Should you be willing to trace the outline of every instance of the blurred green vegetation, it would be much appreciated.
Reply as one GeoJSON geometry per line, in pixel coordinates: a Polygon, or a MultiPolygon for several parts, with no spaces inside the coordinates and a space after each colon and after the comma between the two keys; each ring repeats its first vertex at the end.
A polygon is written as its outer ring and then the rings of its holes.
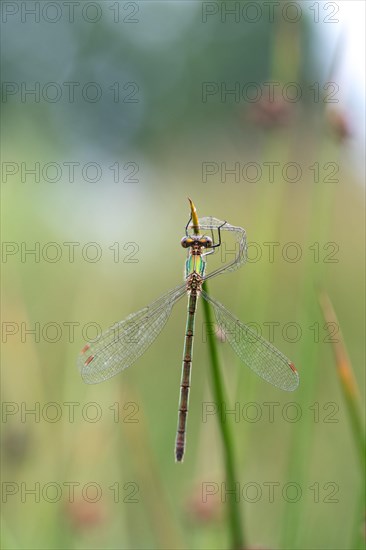
{"type": "Polygon", "coordinates": [[[139,2],[139,24],[113,25],[110,11],[94,26],[77,17],[74,24],[26,24],[12,20],[4,25],[3,80],[11,82],[99,82],[107,95],[99,102],[22,102],[16,94],[3,103],[3,162],[18,163],[19,172],[2,183],[2,241],[30,248],[56,242],[63,252],[59,261],[51,262],[17,253],[3,260],[2,433],[2,481],[17,494],[2,497],[2,548],[211,548],[228,548],[229,538],[221,492],[203,502],[203,483],[221,484],[224,480],[221,444],[215,416],[202,421],[204,403],[213,401],[209,380],[208,354],[201,311],[197,319],[186,455],[182,466],[173,461],[186,304],[178,303],[158,340],[131,369],[101,385],[85,386],[74,364],[85,339],[84,325],[93,322],[104,328],[149,303],[182,280],[184,253],[179,244],[188,216],[187,195],[194,199],[200,216],[212,215],[246,228],[249,243],[259,243],[263,258],[212,282],[209,291],[245,322],[257,322],[268,340],[267,322],[279,322],[273,343],[295,362],[301,376],[297,394],[286,394],[264,383],[241,364],[225,343],[219,348],[229,408],[257,402],[264,416],[256,422],[228,417],[233,432],[240,488],[251,482],[263,491],[257,503],[241,497],[241,513],[249,547],[305,549],[362,547],[362,472],[317,297],[317,284],[331,296],[364,404],[364,190],[350,160],[342,106],[337,104],[338,117],[329,118],[325,102],[305,99],[296,103],[260,103],[201,101],[202,82],[297,82],[305,91],[316,81],[325,82],[327,69],[336,59],[324,63],[314,54],[315,28],[305,16],[295,25],[280,19],[238,24],[213,18],[202,24],[200,3],[139,2]],[[94,183],[83,179],[79,165],[71,182],[65,169],[58,182],[22,180],[22,165],[94,161],[102,167],[103,177],[94,183]],[[258,182],[213,177],[202,182],[202,163],[257,163],[264,169],[258,182]],[[139,103],[114,103],[106,90],[115,82],[139,84],[139,103]],[[113,181],[111,164],[138,163],[138,182],[113,181]],[[282,169],[289,161],[300,164],[303,176],[296,184],[285,180],[282,169]],[[297,483],[303,493],[297,503],[287,502],[280,492],[286,483],[297,483]],[[288,242],[298,243],[303,255],[298,262],[285,261],[281,252],[288,242]],[[102,248],[102,258],[96,263],[84,260],[83,245],[95,242],[102,248]],[[80,490],[91,481],[102,489],[101,499],[90,504],[80,490]],[[301,338],[292,344],[281,331],[289,321],[301,327],[301,338]],[[299,422],[287,422],[283,412],[294,401],[302,412],[299,422]],[[31,414],[22,419],[21,411],[40,404],[40,422],[31,414]],[[42,492],[47,482],[63,488],[60,500],[50,487],[47,499],[42,492]],[[277,403],[273,424],[266,415],[268,401],[277,403]],[[57,341],[53,331],[42,333],[50,322],[63,329],[57,341]],[[46,404],[56,402],[62,411],[60,421],[49,421],[57,409],[46,404]],[[40,499],[22,493],[40,483],[40,499]],[[74,261],[69,261],[67,243],[77,243],[74,261]],[[267,242],[280,243],[271,262],[267,242]],[[273,503],[268,497],[268,482],[277,484],[273,503]],[[266,162],[280,167],[271,181],[266,162]],[[97,422],[87,421],[96,411],[93,402],[103,414],[97,422]],[[118,241],[121,255],[116,263],[111,248],[118,241]],[[40,339],[24,332],[40,325],[40,339]],[[75,501],[69,497],[69,482],[75,482],[75,501]],[[70,403],[76,403],[74,421],[70,421],[70,403]],[[326,179],[336,165],[335,183],[326,179]],[[314,163],[319,163],[319,182],[314,176],[314,163]],[[135,248],[137,244],[136,262],[127,262],[135,248]],[[334,249],[336,262],[327,261],[334,249]],[[115,503],[117,484],[121,492],[115,503]]]}

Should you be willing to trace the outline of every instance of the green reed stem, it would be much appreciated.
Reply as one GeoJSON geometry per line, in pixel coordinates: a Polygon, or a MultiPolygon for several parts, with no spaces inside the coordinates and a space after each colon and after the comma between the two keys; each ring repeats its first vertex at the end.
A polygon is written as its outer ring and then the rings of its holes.
{"type": "MultiPolygon", "coordinates": [[[[222,415],[218,415],[219,421],[219,427],[223,446],[226,475],[226,479],[229,490],[233,490],[236,486],[238,478],[236,474],[234,455],[234,449],[233,440],[229,424],[226,419],[223,419],[222,415]]],[[[210,355],[213,390],[214,398],[217,404],[222,405],[226,402],[225,393],[222,381],[217,346],[217,342],[213,331],[208,330],[207,333],[209,353],[210,355]]],[[[228,503],[228,517],[233,550],[245,549],[245,540],[242,526],[243,522],[240,516],[240,508],[234,494],[231,494],[228,503]]],[[[202,300],[205,320],[207,327],[212,327],[214,324],[210,305],[206,300],[202,300]]],[[[204,282],[203,288],[208,294],[207,282],[204,282]]]]}

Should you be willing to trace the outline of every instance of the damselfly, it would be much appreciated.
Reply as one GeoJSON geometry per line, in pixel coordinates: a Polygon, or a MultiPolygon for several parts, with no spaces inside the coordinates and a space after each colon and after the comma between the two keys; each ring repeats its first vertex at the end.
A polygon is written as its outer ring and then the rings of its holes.
{"type": "Polygon", "coordinates": [[[244,229],[212,217],[198,218],[194,203],[189,199],[192,212],[180,244],[188,251],[185,266],[185,283],[173,289],[148,306],[132,314],[103,333],[96,342],[85,345],[80,354],[78,365],[85,382],[93,384],[106,380],[133,364],[147,349],[159,334],[166,323],[174,305],[183,295],[188,294],[188,310],[184,345],[177,432],[175,450],[176,461],[181,462],[184,456],[191,373],[193,340],[197,300],[200,295],[212,305],[218,326],[226,339],[243,362],[266,381],[283,390],[292,391],[298,387],[299,376],[292,362],[273,346],[236,318],[221,304],[206,293],[202,288],[203,282],[219,274],[237,269],[247,260],[246,233],[244,229]],[[222,233],[228,231],[235,236],[236,248],[234,259],[206,274],[206,257],[214,253],[221,244],[222,233]],[[217,234],[217,244],[214,238],[214,230],[217,234]]]}

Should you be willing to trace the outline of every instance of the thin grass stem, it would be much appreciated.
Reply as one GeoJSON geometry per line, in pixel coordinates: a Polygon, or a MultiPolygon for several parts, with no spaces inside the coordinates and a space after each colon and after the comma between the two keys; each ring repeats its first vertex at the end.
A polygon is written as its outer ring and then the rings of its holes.
{"type": "MultiPolygon", "coordinates": [[[[227,485],[230,490],[234,488],[238,479],[236,472],[234,456],[234,448],[233,439],[229,424],[221,415],[218,415],[219,423],[219,428],[222,440],[227,485]]],[[[217,404],[224,404],[226,400],[220,368],[217,346],[217,342],[213,331],[209,330],[207,336],[211,367],[212,379],[212,383],[214,398],[217,404]]],[[[243,520],[240,514],[240,502],[238,502],[234,495],[230,495],[228,506],[229,525],[233,550],[245,549],[245,544],[243,524],[243,520]]],[[[206,300],[203,300],[203,308],[206,326],[213,327],[213,318],[210,305],[206,300]]],[[[204,282],[203,288],[208,294],[207,282],[204,282]]]]}

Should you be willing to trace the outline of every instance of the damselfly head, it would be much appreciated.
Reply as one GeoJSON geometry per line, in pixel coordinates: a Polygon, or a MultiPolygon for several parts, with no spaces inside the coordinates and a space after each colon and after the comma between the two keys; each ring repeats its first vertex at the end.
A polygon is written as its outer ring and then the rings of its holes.
{"type": "Polygon", "coordinates": [[[205,248],[209,248],[213,246],[213,242],[211,237],[207,236],[194,235],[192,236],[186,236],[181,239],[181,245],[183,248],[187,248],[196,246],[205,248]]]}

